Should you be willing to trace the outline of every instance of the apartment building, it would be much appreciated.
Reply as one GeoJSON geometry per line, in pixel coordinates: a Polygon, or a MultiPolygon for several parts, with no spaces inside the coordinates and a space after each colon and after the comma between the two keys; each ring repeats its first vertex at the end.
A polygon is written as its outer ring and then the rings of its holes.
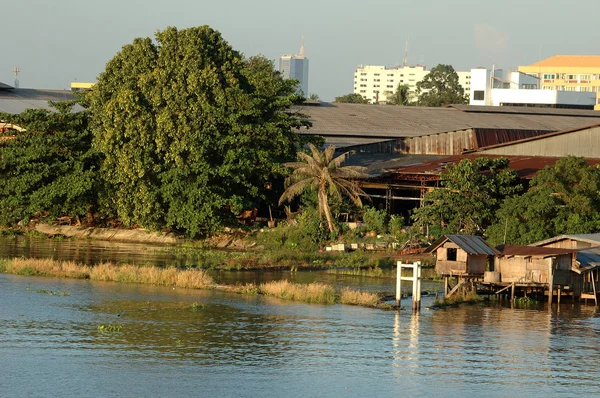
{"type": "Polygon", "coordinates": [[[279,65],[279,70],[284,78],[289,79],[295,79],[299,81],[299,93],[305,96],[309,95],[308,87],[309,59],[306,57],[305,52],[304,38],[303,37],[299,54],[288,54],[280,56],[279,65]]]}
{"type": "Polygon", "coordinates": [[[596,102],[595,109],[600,111],[600,55],[557,55],[527,66],[519,66],[519,71],[539,78],[542,90],[549,90],[596,93],[596,102]]]}
{"type": "MultiPolygon", "coordinates": [[[[423,80],[429,72],[424,65],[408,66],[409,65],[391,67],[368,65],[359,65],[354,74],[354,93],[359,94],[372,103],[385,103],[387,100],[387,96],[395,91],[399,84],[405,84],[409,86],[410,100],[412,102],[417,101],[417,83],[423,80]]],[[[470,89],[471,72],[457,72],[459,78],[459,82],[465,91],[465,95],[469,93],[470,89]]]]}

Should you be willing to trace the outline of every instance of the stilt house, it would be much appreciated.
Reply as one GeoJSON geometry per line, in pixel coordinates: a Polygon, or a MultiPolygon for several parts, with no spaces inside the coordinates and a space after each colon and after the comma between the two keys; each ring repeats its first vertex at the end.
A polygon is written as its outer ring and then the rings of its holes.
{"type": "Polygon", "coordinates": [[[472,277],[478,277],[483,276],[488,267],[488,259],[499,254],[497,250],[486,242],[482,237],[469,235],[444,235],[429,246],[424,253],[435,253],[436,259],[435,269],[438,275],[445,276],[472,277]]]}

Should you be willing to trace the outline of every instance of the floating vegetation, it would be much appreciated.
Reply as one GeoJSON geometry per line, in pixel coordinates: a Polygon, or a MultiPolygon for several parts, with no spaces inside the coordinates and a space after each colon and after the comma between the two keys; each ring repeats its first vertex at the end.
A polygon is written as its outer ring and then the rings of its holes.
{"type": "Polygon", "coordinates": [[[277,297],[290,300],[312,303],[333,304],[335,301],[335,290],[332,286],[316,282],[308,284],[298,284],[292,283],[286,280],[282,280],[261,284],[259,287],[259,292],[265,295],[277,297]]]}
{"type": "Polygon", "coordinates": [[[205,307],[203,306],[205,305],[200,304],[196,302],[193,302],[191,306],[192,311],[197,311],[205,307]]]}
{"type": "Polygon", "coordinates": [[[123,327],[119,325],[115,325],[109,324],[106,325],[102,324],[103,325],[99,325],[97,328],[98,331],[115,332],[121,332],[123,329],[123,327]]]}
{"type": "Polygon", "coordinates": [[[433,306],[429,308],[443,308],[451,306],[457,306],[464,303],[476,303],[481,302],[485,300],[485,298],[479,295],[474,291],[472,291],[463,295],[459,294],[448,297],[444,297],[442,300],[438,299],[435,300],[433,306]]]}
{"type": "Polygon", "coordinates": [[[355,290],[346,287],[342,289],[339,301],[340,303],[345,304],[364,306],[371,307],[377,307],[380,302],[380,298],[378,294],[367,292],[363,292],[355,290]]]}
{"type": "MultiPolygon", "coordinates": [[[[70,296],[70,292],[66,291],[57,290],[56,292],[51,290],[39,289],[36,292],[39,294],[45,294],[49,296],[70,296]]],[[[30,290],[28,287],[27,290],[30,290]]]]}
{"type": "Polygon", "coordinates": [[[518,297],[514,299],[514,301],[515,305],[520,306],[526,307],[527,306],[535,305],[539,304],[539,301],[531,297],[518,297]]]}
{"type": "Polygon", "coordinates": [[[121,265],[109,263],[104,263],[94,266],[89,266],[70,261],[61,261],[49,259],[31,259],[15,258],[15,259],[0,262],[0,272],[4,272],[18,275],[63,277],[96,280],[159,285],[186,288],[202,289],[214,287],[214,281],[206,271],[198,269],[163,268],[152,266],[139,266],[127,264],[121,265]]]}

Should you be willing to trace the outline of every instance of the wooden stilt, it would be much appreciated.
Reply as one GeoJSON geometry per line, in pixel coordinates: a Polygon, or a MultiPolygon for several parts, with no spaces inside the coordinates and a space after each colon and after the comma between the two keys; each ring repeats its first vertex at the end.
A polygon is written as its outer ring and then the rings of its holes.
{"type": "MultiPolygon", "coordinates": [[[[595,279],[593,276],[593,272],[592,270],[591,277],[591,281],[592,283],[594,296],[595,304],[596,308],[598,305],[598,301],[596,289],[595,279]]],[[[596,272],[597,273],[598,273],[597,269],[596,272]]]]}
{"type": "Polygon", "coordinates": [[[516,283],[512,282],[511,289],[511,302],[514,302],[515,296],[515,284],[516,283]]]}
{"type": "Polygon", "coordinates": [[[561,296],[561,285],[558,285],[557,288],[557,302],[560,306],[561,296]]]}
{"type": "Polygon", "coordinates": [[[444,276],[444,295],[446,296],[448,293],[449,289],[448,276],[444,276]]]}

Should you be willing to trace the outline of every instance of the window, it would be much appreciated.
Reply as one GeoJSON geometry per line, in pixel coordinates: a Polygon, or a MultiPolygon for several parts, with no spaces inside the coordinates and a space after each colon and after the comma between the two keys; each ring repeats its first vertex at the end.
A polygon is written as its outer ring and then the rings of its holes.
{"type": "Polygon", "coordinates": [[[367,74],[368,73],[363,73],[365,72],[361,73],[361,76],[366,76],[367,74]]]}
{"type": "Polygon", "coordinates": [[[457,261],[457,249],[455,248],[448,248],[447,251],[447,261],[457,261]]]}
{"type": "Polygon", "coordinates": [[[544,74],[543,77],[544,80],[553,80],[555,79],[555,75],[553,74],[544,74]]]}
{"type": "Polygon", "coordinates": [[[380,87],[380,85],[379,84],[375,84],[374,87],[380,87]]]}
{"type": "Polygon", "coordinates": [[[394,74],[392,73],[388,73],[387,75],[388,77],[392,76],[393,78],[394,74]]]}
{"type": "Polygon", "coordinates": [[[360,93],[366,93],[366,90],[360,90],[360,93]]]}
{"type": "Polygon", "coordinates": [[[573,74],[568,74],[566,75],[565,76],[565,80],[576,81],[577,79],[577,75],[573,74]]]}
{"type": "Polygon", "coordinates": [[[474,100],[481,101],[483,101],[485,98],[485,92],[482,90],[475,90],[474,93],[474,100]]]}
{"type": "Polygon", "coordinates": [[[522,87],[522,89],[534,89],[534,90],[538,88],[537,84],[523,84],[522,87]]]}
{"type": "Polygon", "coordinates": [[[592,87],[588,87],[590,86],[586,87],[580,87],[579,90],[581,92],[590,92],[592,91],[592,87]]]}
{"type": "Polygon", "coordinates": [[[380,74],[379,73],[375,73],[374,76],[380,76],[380,74]]]}
{"type": "Polygon", "coordinates": [[[578,91],[576,90],[577,88],[578,87],[571,86],[567,86],[566,88],[565,86],[565,91],[578,91]]]}
{"type": "Polygon", "coordinates": [[[554,87],[552,86],[542,86],[542,89],[545,90],[554,90],[554,87]]]}
{"type": "Polygon", "coordinates": [[[588,81],[588,83],[591,79],[591,75],[589,74],[584,74],[580,75],[580,81],[588,81]]]}
{"type": "Polygon", "coordinates": [[[391,85],[388,85],[385,87],[389,88],[393,88],[395,86],[391,85]]]}
{"type": "Polygon", "coordinates": [[[360,87],[367,87],[367,85],[365,84],[361,84],[360,87]]]}

